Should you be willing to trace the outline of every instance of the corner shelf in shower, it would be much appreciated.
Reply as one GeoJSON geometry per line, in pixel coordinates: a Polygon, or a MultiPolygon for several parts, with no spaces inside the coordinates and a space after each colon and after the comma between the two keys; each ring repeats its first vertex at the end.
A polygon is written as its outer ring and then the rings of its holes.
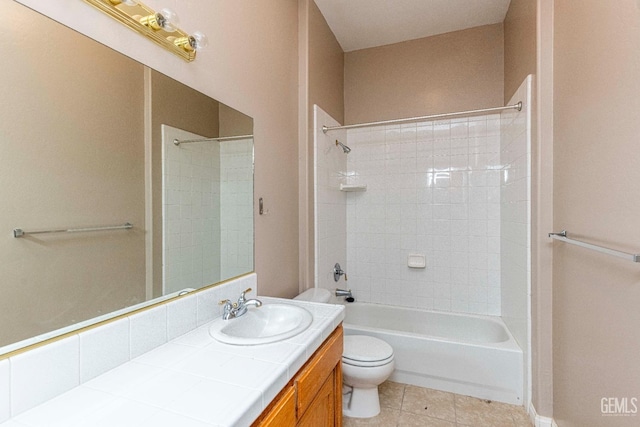
{"type": "Polygon", "coordinates": [[[340,191],[347,192],[363,192],[367,190],[367,185],[365,184],[340,184],[340,191]]]}

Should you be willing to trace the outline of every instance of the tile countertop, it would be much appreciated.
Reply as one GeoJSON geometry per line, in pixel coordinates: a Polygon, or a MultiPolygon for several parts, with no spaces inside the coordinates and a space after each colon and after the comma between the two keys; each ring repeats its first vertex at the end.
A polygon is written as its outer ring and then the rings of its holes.
{"type": "Polygon", "coordinates": [[[210,322],[89,381],[4,423],[0,427],[84,426],[103,427],[162,427],[249,426],[319,347],[344,318],[344,306],[260,297],[264,304],[289,302],[307,308],[313,315],[313,322],[307,330],[292,338],[272,344],[253,346],[236,346],[219,343],[209,335],[210,322]]]}

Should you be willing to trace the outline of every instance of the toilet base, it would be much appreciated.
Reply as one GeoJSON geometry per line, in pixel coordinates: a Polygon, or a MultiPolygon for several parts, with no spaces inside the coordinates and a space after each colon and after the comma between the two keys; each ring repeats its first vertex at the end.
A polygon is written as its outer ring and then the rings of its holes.
{"type": "Polygon", "coordinates": [[[343,392],[343,415],[348,417],[357,418],[368,418],[376,416],[380,413],[380,405],[379,400],[378,387],[374,387],[372,388],[352,388],[351,391],[343,392]]]}

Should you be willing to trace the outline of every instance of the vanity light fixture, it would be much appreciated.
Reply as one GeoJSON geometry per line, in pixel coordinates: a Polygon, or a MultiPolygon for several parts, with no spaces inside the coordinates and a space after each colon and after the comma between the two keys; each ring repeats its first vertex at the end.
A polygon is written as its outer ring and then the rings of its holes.
{"type": "Polygon", "coordinates": [[[158,44],[189,62],[195,60],[197,51],[206,47],[208,43],[207,37],[199,32],[195,32],[191,35],[178,28],[178,17],[171,9],[166,9],[156,12],[137,0],[83,0],[93,6],[137,32],[146,36],[158,44]]]}

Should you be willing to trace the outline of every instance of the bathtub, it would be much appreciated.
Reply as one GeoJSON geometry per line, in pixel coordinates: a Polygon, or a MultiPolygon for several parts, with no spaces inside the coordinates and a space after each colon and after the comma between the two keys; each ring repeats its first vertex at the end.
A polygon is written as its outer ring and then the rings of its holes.
{"type": "Polygon", "coordinates": [[[369,335],[382,339],[394,348],[396,368],[389,380],[513,404],[523,405],[523,352],[499,317],[482,316],[430,311],[375,304],[357,302],[346,305],[346,315],[343,323],[345,335],[369,335]]]}

